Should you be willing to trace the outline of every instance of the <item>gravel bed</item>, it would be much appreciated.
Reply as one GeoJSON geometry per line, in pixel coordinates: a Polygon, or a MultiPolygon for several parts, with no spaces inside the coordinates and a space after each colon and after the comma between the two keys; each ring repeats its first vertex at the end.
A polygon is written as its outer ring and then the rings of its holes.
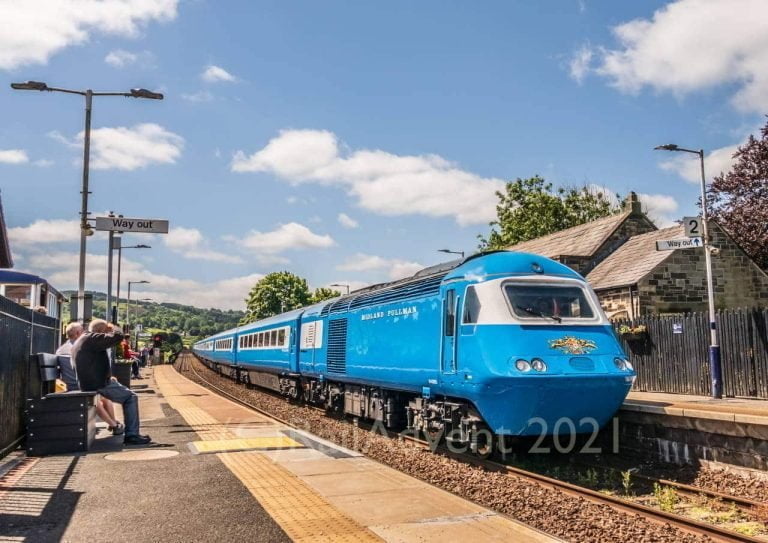
{"type": "MultiPolygon", "coordinates": [[[[309,432],[348,448],[359,451],[373,459],[429,483],[511,517],[542,531],[570,541],[587,542],[681,542],[712,541],[705,537],[698,537],[669,526],[648,521],[639,515],[632,515],[620,512],[608,506],[598,504],[504,474],[490,471],[430,452],[403,441],[393,439],[361,429],[352,424],[327,417],[320,411],[292,404],[282,399],[255,389],[249,389],[215,373],[196,360],[192,359],[196,371],[221,389],[309,432]]],[[[182,361],[175,366],[187,377],[203,385],[182,361]]]]}

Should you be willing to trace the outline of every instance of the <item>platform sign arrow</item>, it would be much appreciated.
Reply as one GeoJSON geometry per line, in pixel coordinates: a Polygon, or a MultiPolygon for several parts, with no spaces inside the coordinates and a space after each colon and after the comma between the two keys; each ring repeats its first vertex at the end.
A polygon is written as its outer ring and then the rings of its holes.
{"type": "Polygon", "coordinates": [[[680,249],[686,249],[703,247],[703,243],[702,238],[698,237],[692,238],[681,238],[669,240],[664,240],[656,241],[656,251],[664,251],[680,249]]]}

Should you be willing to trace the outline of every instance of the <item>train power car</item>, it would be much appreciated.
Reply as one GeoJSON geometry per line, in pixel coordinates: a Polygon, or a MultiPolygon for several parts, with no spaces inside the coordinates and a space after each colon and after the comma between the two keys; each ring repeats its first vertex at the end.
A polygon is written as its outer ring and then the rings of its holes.
{"type": "Polygon", "coordinates": [[[463,260],[427,268],[404,280],[368,287],[325,302],[258,321],[198,342],[193,351],[207,363],[236,366],[250,383],[271,389],[288,397],[324,406],[330,411],[378,421],[391,429],[408,428],[469,446],[474,453],[486,454],[498,437],[593,431],[604,425],[623,403],[635,376],[593,291],[582,277],[568,267],[539,255],[502,251],[471,256],[463,260]]]}

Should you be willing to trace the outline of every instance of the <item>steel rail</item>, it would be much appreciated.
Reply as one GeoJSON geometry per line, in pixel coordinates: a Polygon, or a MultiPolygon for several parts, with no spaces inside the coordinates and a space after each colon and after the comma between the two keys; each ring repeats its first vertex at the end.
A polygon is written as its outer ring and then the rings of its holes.
{"type": "MultiPolygon", "coordinates": [[[[632,477],[641,480],[671,487],[683,494],[689,496],[703,495],[713,499],[717,499],[734,504],[743,510],[750,512],[761,510],[768,510],[768,502],[763,502],[739,496],[733,495],[702,487],[683,483],[676,481],[633,472],[632,477]]],[[[610,466],[602,466],[586,462],[576,462],[577,465],[604,470],[617,471],[623,471],[619,468],[610,466]]]]}
{"type": "MultiPolygon", "coordinates": [[[[440,447],[439,452],[445,456],[495,472],[503,472],[511,476],[545,486],[575,497],[587,499],[592,502],[608,506],[626,513],[637,514],[653,522],[663,525],[671,525],[685,532],[708,537],[715,541],[727,543],[765,543],[765,540],[741,534],[679,515],[659,510],[562,481],[547,476],[488,460],[482,459],[466,454],[455,453],[440,447]]],[[[221,389],[197,373],[192,364],[187,364],[195,376],[217,392],[236,402],[293,428],[296,426],[221,389]]],[[[429,447],[429,442],[410,436],[397,435],[420,445],[429,447]]],[[[195,355],[189,354],[193,359],[197,359],[195,355]]],[[[184,362],[189,363],[185,356],[184,362]]]]}

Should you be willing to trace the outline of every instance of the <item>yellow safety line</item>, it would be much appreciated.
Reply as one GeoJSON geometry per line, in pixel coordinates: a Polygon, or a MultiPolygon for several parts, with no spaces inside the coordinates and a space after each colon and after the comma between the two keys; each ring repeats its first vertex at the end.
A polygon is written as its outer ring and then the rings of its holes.
{"type": "MultiPolygon", "coordinates": [[[[314,490],[289,471],[262,454],[247,452],[223,452],[216,455],[243,484],[266,511],[293,541],[319,543],[382,541],[379,537],[335,508],[314,490]]],[[[185,397],[175,383],[194,385],[169,366],[155,367],[155,378],[159,389],[172,408],[177,410],[202,440],[249,441],[237,438],[231,431],[221,428],[220,422],[203,409],[197,406],[196,402],[203,402],[211,408],[215,408],[216,402],[227,402],[195,384],[196,390],[205,391],[206,397],[185,397]]]]}
{"type": "Polygon", "coordinates": [[[304,445],[286,436],[277,436],[273,437],[266,437],[244,438],[225,440],[219,440],[197,441],[190,444],[198,453],[225,452],[234,451],[257,450],[285,449],[290,448],[303,448],[304,445]]]}

